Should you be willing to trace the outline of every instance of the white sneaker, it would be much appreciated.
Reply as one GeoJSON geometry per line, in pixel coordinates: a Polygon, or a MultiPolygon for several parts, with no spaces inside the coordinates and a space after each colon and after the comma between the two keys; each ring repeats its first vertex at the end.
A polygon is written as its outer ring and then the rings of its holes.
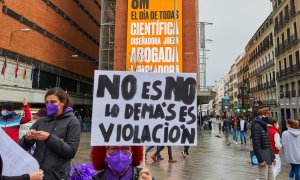
{"type": "Polygon", "coordinates": [[[184,159],[185,157],[186,156],[184,151],[180,152],[182,153],[184,159]]]}
{"type": "Polygon", "coordinates": [[[238,144],[238,142],[235,142],[235,144],[238,144]]]}

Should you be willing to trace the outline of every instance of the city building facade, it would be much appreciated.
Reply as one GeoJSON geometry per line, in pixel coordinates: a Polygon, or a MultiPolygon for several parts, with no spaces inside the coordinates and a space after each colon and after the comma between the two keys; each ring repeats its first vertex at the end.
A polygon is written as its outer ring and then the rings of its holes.
{"type": "Polygon", "coordinates": [[[248,58],[248,54],[245,52],[244,52],[237,63],[237,76],[238,82],[237,86],[238,90],[238,98],[239,110],[240,108],[243,112],[250,111],[249,91],[249,73],[248,58]]]}
{"type": "Polygon", "coordinates": [[[272,117],[278,118],[277,114],[276,89],[275,63],[275,59],[274,33],[274,26],[272,12],[266,19],[263,23],[258,29],[247,45],[247,50],[249,54],[249,75],[250,89],[252,109],[256,109],[262,106],[269,107],[272,117]]]}
{"type": "Polygon", "coordinates": [[[277,92],[277,97],[279,105],[279,119],[281,120],[283,128],[285,127],[285,120],[292,118],[299,118],[300,108],[300,58],[299,54],[300,50],[299,37],[300,4],[300,1],[296,0],[272,0],[273,8],[274,33],[276,64],[277,92]]]}
{"type": "Polygon", "coordinates": [[[98,68],[99,57],[100,13],[100,0],[86,1],[68,1],[50,0],[34,1],[26,0],[24,1],[1,1],[0,4],[1,11],[0,16],[1,21],[0,26],[0,62],[2,70],[0,77],[1,81],[0,90],[0,102],[6,101],[21,102],[25,96],[33,107],[35,103],[38,108],[44,101],[44,97],[46,90],[54,87],[60,87],[67,91],[73,98],[75,105],[91,105],[92,101],[93,83],[94,70],[98,68]]]}
{"type": "Polygon", "coordinates": [[[220,80],[216,82],[215,89],[216,94],[215,99],[215,109],[216,115],[221,116],[224,109],[223,110],[222,103],[224,97],[225,99],[225,76],[223,76],[219,79],[220,80]]]}

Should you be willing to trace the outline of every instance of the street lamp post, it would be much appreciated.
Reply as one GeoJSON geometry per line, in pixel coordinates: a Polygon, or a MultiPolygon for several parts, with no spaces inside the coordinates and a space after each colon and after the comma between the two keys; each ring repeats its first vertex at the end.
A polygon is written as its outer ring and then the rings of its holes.
{"type": "Polygon", "coordinates": [[[11,49],[11,45],[14,33],[21,31],[24,32],[28,32],[31,30],[28,28],[22,28],[24,29],[19,29],[14,31],[10,33],[9,47],[9,52],[11,49]]]}

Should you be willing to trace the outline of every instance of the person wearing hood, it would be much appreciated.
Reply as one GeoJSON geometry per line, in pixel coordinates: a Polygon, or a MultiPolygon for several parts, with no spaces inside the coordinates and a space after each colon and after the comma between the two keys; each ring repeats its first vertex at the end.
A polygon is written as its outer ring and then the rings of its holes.
{"type": "Polygon", "coordinates": [[[36,148],[33,156],[38,162],[41,168],[44,172],[44,180],[68,179],[71,162],[71,160],[76,154],[80,139],[80,125],[78,120],[74,114],[71,105],[71,101],[69,95],[65,91],[60,88],[53,88],[46,93],[45,98],[47,116],[41,117],[22,138],[19,142],[19,144],[23,149],[28,150],[36,143],[36,148]]]}
{"type": "Polygon", "coordinates": [[[255,119],[253,123],[251,128],[252,142],[254,154],[255,154],[259,163],[258,167],[259,173],[259,179],[272,180],[274,179],[273,168],[272,164],[276,165],[275,156],[272,150],[270,141],[269,136],[267,124],[269,117],[270,112],[269,112],[268,108],[261,108],[263,109],[259,109],[257,113],[259,115],[255,119]]]}
{"type": "Polygon", "coordinates": [[[14,108],[13,103],[9,101],[5,102],[2,108],[4,109],[1,112],[2,116],[0,118],[0,127],[5,131],[7,135],[13,139],[17,144],[18,140],[18,137],[19,133],[20,125],[24,124],[30,121],[31,119],[31,115],[27,100],[24,97],[23,104],[24,112],[25,116],[23,116],[19,115],[14,112],[14,108]]]}
{"type": "Polygon", "coordinates": [[[287,162],[290,163],[291,167],[291,170],[289,174],[289,179],[293,179],[295,175],[295,180],[300,180],[300,133],[299,124],[297,120],[293,120],[291,119],[286,122],[286,123],[288,130],[283,132],[282,137],[283,150],[284,156],[287,162]]]}

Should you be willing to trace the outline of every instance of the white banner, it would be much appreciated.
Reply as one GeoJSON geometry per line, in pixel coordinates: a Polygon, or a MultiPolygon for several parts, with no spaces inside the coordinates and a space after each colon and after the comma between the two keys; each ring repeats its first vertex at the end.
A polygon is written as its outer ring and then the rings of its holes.
{"type": "Polygon", "coordinates": [[[30,172],[40,170],[39,165],[35,158],[32,157],[29,153],[24,150],[15,142],[0,128],[0,152],[3,162],[3,170],[2,175],[9,176],[17,176],[30,173],[30,172]]]}
{"type": "Polygon", "coordinates": [[[196,74],[182,73],[184,74],[162,73],[148,73],[108,71],[95,71],[94,84],[93,106],[91,146],[134,145],[180,145],[197,145],[197,122],[196,99],[196,74]]]}

